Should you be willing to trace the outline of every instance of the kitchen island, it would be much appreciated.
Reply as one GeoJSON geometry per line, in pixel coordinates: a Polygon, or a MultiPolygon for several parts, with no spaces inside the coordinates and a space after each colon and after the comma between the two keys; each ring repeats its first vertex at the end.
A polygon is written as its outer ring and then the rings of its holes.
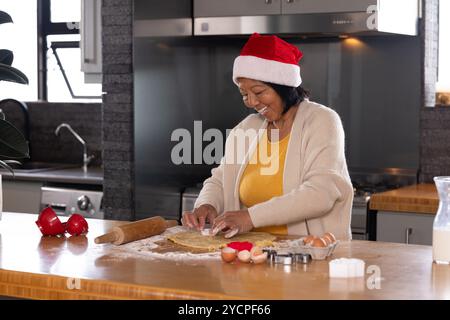
{"type": "Polygon", "coordinates": [[[417,184],[383,192],[373,194],[370,199],[370,210],[380,210],[398,212],[412,212],[420,214],[428,214],[435,215],[437,211],[439,203],[439,199],[435,184],[429,183],[425,183],[421,184],[417,184]]]}
{"type": "Polygon", "coordinates": [[[369,205],[369,239],[390,242],[399,242],[415,244],[428,245],[432,245],[432,233],[434,220],[439,204],[439,199],[435,184],[429,183],[424,183],[420,184],[416,184],[371,195],[369,205]]]}
{"type": "Polygon", "coordinates": [[[432,264],[431,247],[366,241],[340,242],[331,258],[353,257],[365,260],[367,272],[365,278],[343,279],[329,279],[328,274],[328,260],[288,266],[276,265],[227,264],[218,259],[196,260],[187,261],[151,258],[143,254],[131,253],[124,254],[121,249],[112,245],[98,245],[92,240],[123,221],[88,220],[90,229],[88,235],[68,238],[42,237],[35,224],[36,214],[4,213],[0,221],[0,296],[40,299],[372,299],[450,299],[450,266],[432,264]]]}

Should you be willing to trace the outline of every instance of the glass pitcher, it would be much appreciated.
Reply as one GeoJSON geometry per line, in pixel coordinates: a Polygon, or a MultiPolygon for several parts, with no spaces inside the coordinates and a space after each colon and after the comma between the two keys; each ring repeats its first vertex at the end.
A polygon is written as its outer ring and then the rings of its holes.
{"type": "Polygon", "coordinates": [[[442,176],[438,177],[433,177],[437,188],[439,199],[439,206],[433,225],[433,261],[439,264],[450,264],[450,176],[442,176]]]}

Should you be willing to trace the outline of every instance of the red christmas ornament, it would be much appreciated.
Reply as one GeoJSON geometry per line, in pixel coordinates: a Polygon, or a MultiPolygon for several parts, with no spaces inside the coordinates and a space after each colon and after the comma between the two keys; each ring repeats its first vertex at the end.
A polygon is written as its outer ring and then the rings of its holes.
{"type": "Polygon", "coordinates": [[[244,242],[232,242],[227,244],[227,246],[232,248],[238,251],[246,250],[250,251],[252,249],[253,245],[252,243],[246,241],[244,242]]]}
{"type": "Polygon", "coordinates": [[[65,228],[64,224],[60,221],[54,210],[50,206],[41,211],[36,222],[36,224],[44,236],[54,236],[64,234],[65,228]]]}
{"type": "Polygon", "coordinates": [[[88,224],[84,217],[82,215],[78,214],[72,214],[66,223],[66,232],[67,232],[71,235],[79,235],[84,234],[88,232],[88,224]]]}

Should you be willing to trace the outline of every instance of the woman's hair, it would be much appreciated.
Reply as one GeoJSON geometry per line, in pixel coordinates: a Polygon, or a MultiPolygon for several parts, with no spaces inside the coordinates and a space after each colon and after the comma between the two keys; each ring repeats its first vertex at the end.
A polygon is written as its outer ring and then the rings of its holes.
{"type": "Polygon", "coordinates": [[[291,107],[295,106],[301,102],[309,97],[309,92],[301,86],[297,87],[293,87],[282,85],[267,82],[263,82],[267,85],[274,89],[277,94],[279,95],[282,100],[283,104],[283,114],[287,112],[291,107]]]}

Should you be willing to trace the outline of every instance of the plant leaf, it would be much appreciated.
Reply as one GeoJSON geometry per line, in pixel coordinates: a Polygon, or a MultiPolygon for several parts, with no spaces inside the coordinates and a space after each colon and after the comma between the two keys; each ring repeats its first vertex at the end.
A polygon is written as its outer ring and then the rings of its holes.
{"type": "Polygon", "coordinates": [[[4,64],[10,66],[12,65],[14,57],[13,52],[9,50],[5,49],[0,49],[0,64],[4,64]]]}
{"type": "Polygon", "coordinates": [[[29,149],[28,144],[23,135],[19,130],[6,120],[0,120],[0,157],[5,157],[13,159],[29,158],[29,149]]]}
{"type": "Polygon", "coordinates": [[[6,169],[12,173],[12,174],[14,178],[14,172],[10,166],[6,163],[5,162],[0,160],[0,166],[6,169]]]}
{"type": "Polygon", "coordinates": [[[28,84],[28,79],[25,74],[24,74],[19,70],[6,64],[0,63],[0,81],[2,80],[7,81],[14,82],[22,84],[28,84]]]}
{"type": "Polygon", "coordinates": [[[11,164],[18,165],[20,165],[18,166],[22,165],[22,163],[16,160],[3,160],[3,162],[9,165],[11,164]]]}
{"type": "Polygon", "coordinates": [[[9,23],[13,22],[13,21],[9,14],[5,13],[7,12],[0,11],[0,24],[5,23],[9,23]]]}

